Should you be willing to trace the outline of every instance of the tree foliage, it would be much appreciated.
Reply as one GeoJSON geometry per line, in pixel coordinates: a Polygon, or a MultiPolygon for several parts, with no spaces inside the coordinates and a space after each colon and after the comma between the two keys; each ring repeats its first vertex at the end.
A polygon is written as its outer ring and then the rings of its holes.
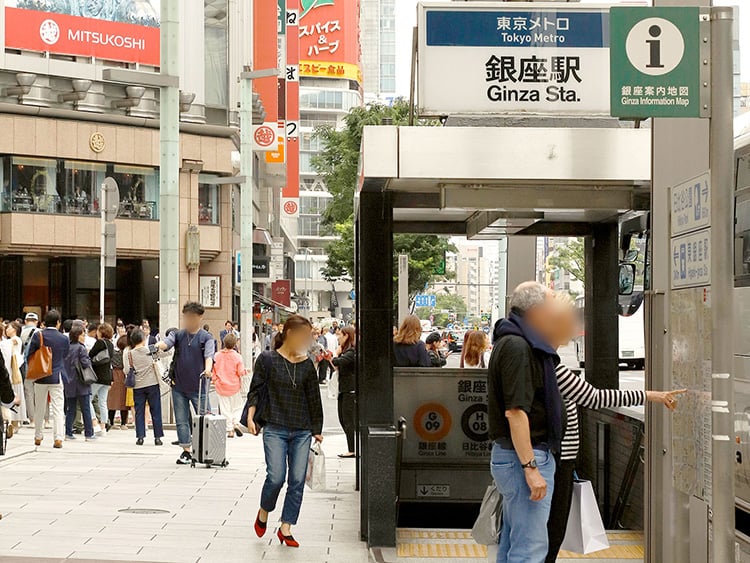
{"type": "MultiPolygon", "coordinates": [[[[322,150],[312,160],[312,165],[324,181],[329,192],[334,197],[323,215],[323,225],[327,232],[338,237],[327,245],[328,261],[322,272],[326,280],[351,279],[354,274],[354,197],[357,189],[361,140],[366,125],[381,125],[386,118],[394,125],[404,125],[408,122],[409,102],[398,98],[391,106],[375,104],[354,108],[344,119],[344,127],[338,130],[330,126],[319,127],[316,131],[316,138],[321,142],[322,150]]],[[[456,251],[447,238],[433,235],[414,235],[400,234],[393,237],[394,255],[394,272],[397,271],[397,254],[406,254],[410,256],[409,277],[409,291],[413,294],[423,289],[433,277],[446,251],[456,251]]]]}
{"type": "Polygon", "coordinates": [[[549,259],[550,266],[561,269],[568,272],[574,277],[582,282],[585,282],[585,261],[584,238],[571,238],[564,245],[556,246],[549,259]]]}

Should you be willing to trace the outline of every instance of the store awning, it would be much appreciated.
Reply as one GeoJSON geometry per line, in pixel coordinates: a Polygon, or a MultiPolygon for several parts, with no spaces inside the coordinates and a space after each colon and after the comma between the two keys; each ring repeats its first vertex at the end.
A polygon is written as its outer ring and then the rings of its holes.
{"type": "Polygon", "coordinates": [[[264,245],[271,246],[272,240],[270,233],[265,229],[259,228],[253,229],[253,244],[260,244],[264,245]]]}

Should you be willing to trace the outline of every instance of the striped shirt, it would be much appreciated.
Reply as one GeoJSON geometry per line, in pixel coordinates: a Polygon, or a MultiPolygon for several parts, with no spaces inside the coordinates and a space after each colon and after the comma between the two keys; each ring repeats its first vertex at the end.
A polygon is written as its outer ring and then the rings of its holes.
{"type": "Polygon", "coordinates": [[[564,401],[567,414],[567,424],[561,447],[561,460],[575,460],[579,451],[580,439],[578,413],[577,407],[581,406],[593,409],[641,405],[645,403],[645,392],[640,390],[625,390],[599,389],[591,385],[583,378],[572,372],[567,366],[560,364],[556,371],[560,392],[564,401]]]}

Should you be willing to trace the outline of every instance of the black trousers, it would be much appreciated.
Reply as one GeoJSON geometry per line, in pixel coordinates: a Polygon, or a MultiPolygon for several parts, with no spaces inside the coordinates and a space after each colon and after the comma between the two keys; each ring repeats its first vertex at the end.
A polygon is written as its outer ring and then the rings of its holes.
{"type": "MultiPolygon", "coordinates": [[[[123,409],[125,410],[120,410],[121,420],[121,425],[125,425],[128,423],[129,409],[123,409]]],[[[109,410],[108,413],[110,426],[113,426],[117,410],[109,410]]]]}
{"type": "Polygon", "coordinates": [[[319,383],[325,383],[327,380],[328,372],[331,367],[331,363],[327,360],[323,359],[318,363],[318,371],[319,383]]]}
{"type": "Polygon", "coordinates": [[[338,413],[340,424],[345,433],[347,440],[348,452],[355,452],[355,434],[356,422],[355,418],[356,412],[356,393],[340,393],[338,396],[338,413]]]}
{"type": "Polygon", "coordinates": [[[572,500],[575,465],[575,460],[558,460],[554,481],[554,488],[548,523],[549,550],[545,563],[554,563],[556,559],[565,536],[572,500]]]}

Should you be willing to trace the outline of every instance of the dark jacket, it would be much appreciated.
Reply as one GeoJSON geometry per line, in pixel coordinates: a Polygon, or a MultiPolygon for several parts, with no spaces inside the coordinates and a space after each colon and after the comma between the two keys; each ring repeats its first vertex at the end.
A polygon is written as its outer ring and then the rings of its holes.
{"type": "Polygon", "coordinates": [[[9,373],[5,365],[4,359],[0,353],[0,403],[9,404],[14,402],[15,398],[15,394],[12,385],[9,373]]]}
{"type": "Polygon", "coordinates": [[[441,368],[447,364],[447,360],[439,351],[435,350],[427,350],[431,360],[431,367],[441,368]]]}
{"type": "Polygon", "coordinates": [[[394,360],[393,365],[396,367],[432,367],[432,362],[427,350],[425,344],[420,340],[413,344],[404,344],[394,343],[394,353],[393,351],[394,360]]]}
{"type": "Polygon", "coordinates": [[[39,335],[42,334],[43,338],[44,346],[51,348],[52,352],[52,373],[50,376],[35,380],[34,383],[51,385],[58,384],[67,376],[65,369],[65,362],[70,346],[70,342],[68,338],[56,329],[52,328],[45,328],[44,330],[35,332],[30,341],[28,352],[29,359],[39,350],[39,335]]]}
{"type": "Polygon", "coordinates": [[[339,385],[339,393],[349,393],[355,391],[356,352],[354,348],[349,348],[339,356],[331,360],[333,364],[338,369],[339,385]]]}
{"type": "Polygon", "coordinates": [[[108,340],[98,339],[89,353],[89,357],[92,359],[100,352],[106,349],[109,355],[110,360],[103,364],[95,365],[92,363],[94,371],[97,375],[98,383],[104,385],[112,385],[112,360],[114,356],[114,346],[112,342],[108,340]]]}
{"type": "Polygon", "coordinates": [[[68,376],[65,382],[65,397],[70,398],[89,395],[91,392],[91,386],[82,384],[79,380],[77,370],[77,365],[79,362],[82,368],[91,367],[91,362],[85,347],[81,344],[76,342],[70,344],[69,351],[66,358],[65,363],[66,372],[68,376]]]}

